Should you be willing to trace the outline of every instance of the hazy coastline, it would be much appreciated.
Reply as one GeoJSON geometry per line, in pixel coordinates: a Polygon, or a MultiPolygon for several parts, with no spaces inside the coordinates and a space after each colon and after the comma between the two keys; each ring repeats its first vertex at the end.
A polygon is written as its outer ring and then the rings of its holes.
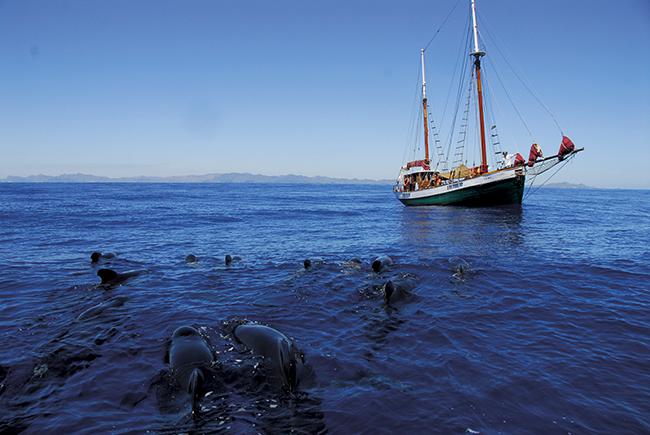
{"type": "MultiPolygon", "coordinates": [[[[272,184],[360,184],[391,185],[395,182],[390,179],[373,179],[341,178],[322,176],[308,176],[291,174],[283,175],[267,175],[247,173],[217,173],[198,175],[168,176],[148,176],[114,177],[98,176],[90,174],[76,173],[72,174],[50,175],[8,176],[0,180],[0,182],[15,183],[151,183],[249,183],[272,184]]],[[[556,183],[548,183],[542,187],[569,189],[597,189],[595,187],[580,183],[558,182],[556,183]]]]}

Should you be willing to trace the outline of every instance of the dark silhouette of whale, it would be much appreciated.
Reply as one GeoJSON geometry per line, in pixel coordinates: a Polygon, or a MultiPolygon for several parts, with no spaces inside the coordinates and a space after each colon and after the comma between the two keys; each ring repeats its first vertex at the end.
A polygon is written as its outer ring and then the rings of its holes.
{"type": "Polygon", "coordinates": [[[227,265],[231,265],[233,262],[242,260],[241,259],[241,257],[237,256],[232,256],[229,254],[228,253],[225,257],[225,264],[227,265]]]}
{"type": "Polygon", "coordinates": [[[390,305],[398,301],[405,299],[411,295],[411,290],[413,286],[406,282],[388,280],[383,287],[384,300],[386,305],[390,305]]]}
{"type": "Polygon", "coordinates": [[[97,276],[99,276],[101,280],[101,285],[114,286],[120,284],[125,281],[129,279],[137,276],[145,272],[144,270],[139,270],[129,271],[122,273],[118,273],[111,269],[101,269],[97,271],[97,276]]]}
{"type": "Polygon", "coordinates": [[[296,390],[299,383],[298,373],[304,363],[304,355],[296,347],[293,342],[282,333],[268,326],[257,324],[242,324],[235,327],[233,331],[234,338],[258,355],[263,356],[268,363],[268,367],[272,372],[272,374],[279,377],[283,386],[290,391],[296,390]]]}
{"type": "Polygon", "coordinates": [[[185,261],[187,263],[194,263],[198,262],[198,258],[194,255],[192,254],[190,254],[186,256],[185,261]]]}
{"type": "Polygon", "coordinates": [[[308,269],[312,267],[312,266],[316,266],[321,264],[325,261],[321,258],[319,257],[315,257],[313,258],[308,258],[303,261],[303,265],[305,269],[308,269]]]}
{"type": "Polygon", "coordinates": [[[379,257],[378,257],[373,261],[371,265],[374,272],[378,273],[384,269],[392,265],[393,264],[393,260],[388,256],[381,256],[379,257]]]}
{"type": "Polygon", "coordinates": [[[99,252],[95,251],[96,252],[91,253],[90,260],[91,258],[91,263],[98,263],[100,259],[111,259],[115,257],[115,254],[111,253],[101,254],[103,253],[99,252]]]}
{"type": "Polygon", "coordinates": [[[214,356],[206,341],[195,328],[187,326],[183,326],[176,329],[172,336],[168,354],[168,358],[172,375],[183,391],[187,392],[191,397],[193,413],[198,409],[198,401],[203,392],[206,381],[207,372],[214,361],[214,356]]]}

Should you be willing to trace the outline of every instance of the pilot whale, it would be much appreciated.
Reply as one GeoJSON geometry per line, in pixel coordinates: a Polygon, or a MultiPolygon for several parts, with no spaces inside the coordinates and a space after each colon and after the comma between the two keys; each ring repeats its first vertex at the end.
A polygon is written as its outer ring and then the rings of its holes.
{"type": "Polygon", "coordinates": [[[198,399],[202,396],[207,375],[206,370],[209,369],[214,360],[214,356],[206,341],[195,328],[188,326],[183,326],[176,329],[172,336],[168,356],[169,363],[172,375],[182,389],[190,395],[192,403],[192,410],[196,412],[198,404],[198,399]]]}
{"type": "Polygon", "coordinates": [[[237,256],[233,256],[229,254],[228,253],[225,257],[225,264],[228,266],[237,261],[241,261],[241,257],[237,256]]]}
{"type": "Polygon", "coordinates": [[[384,284],[383,289],[384,300],[386,305],[390,305],[400,300],[403,300],[411,295],[411,290],[413,286],[406,282],[389,280],[384,284]]]}
{"type": "Polygon", "coordinates": [[[97,271],[97,275],[101,280],[101,285],[112,286],[118,285],[127,280],[134,277],[146,272],[145,270],[139,270],[129,271],[122,273],[118,273],[111,269],[101,269],[97,271]]]}
{"type": "Polygon", "coordinates": [[[257,324],[242,324],[235,327],[233,334],[234,338],[258,355],[263,356],[268,363],[269,368],[273,374],[279,377],[283,386],[290,391],[296,390],[299,383],[299,371],[304,363],[304,356],[296,347],[292,341],[279,331],[268,326],[257,324]]]}
{"type": "Polygon", "coordinates": [[[320,265],[324,263],[323,259],[319,257],[314,257],[312,258],[308,258],[303,261],[303,265],[305,269],[308,269],[312,267],[312,266],[316,266],[320,265]]]}
{"type": "Polygon", "coordinates": [[[379,256],[381,257],[377,257],[372,263],[371,266],[374,272],[378,273],[384,269],[392,265],[393,264],[393,260],[388,256],[379,256]]]}
{"type": "Polygon", "coordinates": [[[91,253],[90,257],[91,261],[91,263],[98,263],[100,259],[111,259],[115,257],[115,254],[111,253],[101,254],[103,253],[99,252],[96,251],[91,253]]]}

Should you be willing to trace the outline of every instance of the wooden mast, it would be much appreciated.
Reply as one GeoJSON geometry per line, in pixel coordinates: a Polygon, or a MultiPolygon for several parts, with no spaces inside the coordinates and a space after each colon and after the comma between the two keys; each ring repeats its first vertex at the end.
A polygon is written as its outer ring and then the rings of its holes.
{"type": "Polygon", "coordinates": [[[478,103],[480,127],[481,147],[481,163],[480,172],[484,173],[488,171],[486,148],[485,128],[483,102],[483,97],[481,77],[481,57],[487,54],[479,49],[475,0],[471,0],[473,24],[474,50],[471,55],[475,57],[475,63],[474,61],[477,84],[478,103]]]}
{"type": "Polygon", "coordinates": [[[426,93],[425,65],[424,58],[424,53],[425,49],[421,49],[421,55],[422,77],[422,97],[423,111],[424,133],[425,155],[425,162],[428,166],[430,162],[429,153],[429,144],[428,115],[428,107],[426,93]]]}

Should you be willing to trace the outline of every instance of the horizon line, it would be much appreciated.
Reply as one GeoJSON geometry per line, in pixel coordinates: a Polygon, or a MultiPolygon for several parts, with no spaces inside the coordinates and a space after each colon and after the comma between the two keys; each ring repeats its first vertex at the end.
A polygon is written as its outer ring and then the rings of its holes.
{"type": "MultiPolygon", "coordinates": [[[[289,184],[299,184],[296,179],[311,182],[306,184],[393,184],[393,180],[387,178],[383,179],[338,177],[318,175],[307,175],[295,174],[271,175],[242,172],[208,173],[202,174],[172,175],[162,176],[158,175],[110,176],[97,175],[78,172],[74,173],[63,173],[56,175],[39,174],[20,176],[8,175],[0,179],[0,183],[133,183],[162,183],[173,184],[208,183],[231,184],[251,183],[268,184],[273,183],[282,184],[282,178],[290,178],[285,182],[289,184]],[[227,179],[231,177],[236,179],[227,179]]],[[[587,189],[649,190],[649,187],[594,187],[580,182],[563,182],[549,183],[548,187],[557,187],[587,189]]]]}

